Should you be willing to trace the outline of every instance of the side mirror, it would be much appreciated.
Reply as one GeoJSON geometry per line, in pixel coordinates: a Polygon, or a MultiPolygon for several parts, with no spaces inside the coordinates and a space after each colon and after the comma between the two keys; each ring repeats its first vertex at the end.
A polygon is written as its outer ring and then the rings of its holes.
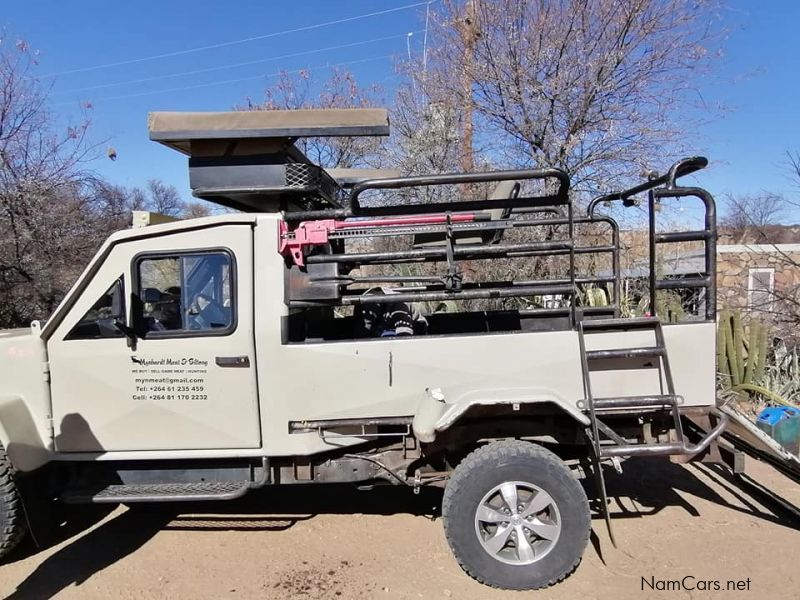
{"type": "Polygon", "coordinates": [[[137,341],[138,337],[136,333],[133,329],[129,327],[123,322],[118,319],[113,319],[113,327],[118,331],[124,334],[127,339],[127,343],[128,347],[134,350],[136,349],[137,341]]]}

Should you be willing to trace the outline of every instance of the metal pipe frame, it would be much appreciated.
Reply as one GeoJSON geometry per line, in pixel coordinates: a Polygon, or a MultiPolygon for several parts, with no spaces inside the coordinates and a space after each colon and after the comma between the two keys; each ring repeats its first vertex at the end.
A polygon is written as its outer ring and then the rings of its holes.
{"type": "MultiPolygon", "coordinates": [[[[563,278],[559,279],[552,279],[517,281],[492,281],[463,283],[461,290],[475,290],[512,289],[522,287],[528,287],[562,285],[569,285],[574,281],[570,278],[563,278]]],[[[598,277],[576,278],[574,283],[585,284],[613,283],[613,277],[598,277]]],[[[437,281],[433,285],[419,286],[414,293],[446,291],[445,282],[437,281]]],[[[354,289],[346,293],[344,297],[361,295],[366,289],[354,289]]],[[[453,293],[452,299],[457,300],[462,292],[453,293]]],[[[393,294],[389,297],[384,297],[384,300],[391,300],[397,295],[393,294]]],[[[395,290],[412,289],[414,288],[395,288],[395,290]]],[[[358,280],[353,283],[363,283],[358,280]]]]}
{"type": "MultiPolygon", "coordinates": [[[[608,216],[578,217],[563,217],[520,221],[504,220],[490,228],[506,230],[516,227],[535,227],[603,223],[609,226],[611,233],[611,245],[601,246],[573,247],[569,240],[533,242],[522,244],[453,247],[453,257],[466,260],[501,258],[513,258],[566,255],[570,256],[570,278],[566,280],[545,280],[516,283],[526,285],[545,285],[555,283],[571,283],[574,289],[575,284],[612,283],[614,314],[618,316],[621,281],[619,247],[619,227],[615,220],[608,216]],[[577,277],[575,273],[574,256],[579,255],[609,253],[612,257],[612,277],[577,277]]],[[[350,264],[354,263],[375,265],[408,262],[441,262],[447,260],[448,249],[443,247],[411,250],[348,254],[312,255],[306,259],[309,264],[331,263],[350,264]]],[[[346,285],[361,282],[403,282],[432,281],[437,284],[439,278],[392,277],[349,278],[342,277],[346,285]]],[[[552,209],[529,211],[561,215],[560,211],[552,209]]],[[[572,229],[570,240],[575,235],[572,229]]],[[[452,296],[455,300],[461,296],[452,296]]],[[[331,279],[321,278],[326,281],[331,279]]]]}
{"type": "MultiPolygon", "coordinates": [[[[671,289],[705,289],[705,306],[706,320],[716,320],[716,258],[717,236],[716,203],[710,193],[702,188],[696,187],[673,187],[664,189],[653,190],[651,202],[667,198],[695,197],[702,201],[705,209],[704,222],[706,236],[703,241],[705,246],[705,271],[700,278],[681,280],[665,280],[655,281],[655,274],[651,271],[651,279],[654,283],[654,289],[670,289],[664,286],[673,286],[672,281],[679,281],[684,284],[671,289]]],[[[651,221],[651,231],[653,254],[658,243],[668,243],[681,240],[668,238],[659,240],[655,234],[655,224],[651,221]]]]}
{"type": "Polygon", "coordinates": [[[602,195],[595,198],[590,202],[587,208],[588,215],[592,216],[598,204],[613,201],[627,201],[635,195],[666,185],[668,190],[676,187],[676,179],[693,173],[706,167],[708,163],[707,158],[698,156],[685,158],[678,161],[671,166],[666,174],[654,178],[625,190],[602,195]]]}
{"type": "Polygon", "coordinates": [[[445,291],[398,293],[389,296],[381,295],[369,295],[345,296],[341,298],[341,305],[360,305],[381,303],[390,300],[394,302],[412,302],[458,300],[489,299],[550,295],[568,295],[572,293],[573,287],[569,285],[539,285],[534,286],[516,286],[504,288],[484,289],[470,289],[457,292],[445,291]]]}
{"type": "Polygon", "coordinates": [[[729,421],[729,416],[715,408],[711,408],[708,414],[713,414],[718,421],[715,427],[710,431],[696,444],[690,444],[685,441],[666,444],[639,444],[624,446],[601,446],[601,457],[661,456],[668,455],[680,455],[692,457],[706,450],[725,430],[729,421]]]}
{"type": "MultiPolygon", "coordinates": [[[[354,185],[344,208],[284,213],[284,218],[288,221],[394,215],[428,214],[454,210],[459,211],[501,209],[515,210],[516,214],[549,214],[554,218],[527,220],[506,219],[468,228],[502,231],[516,227],[567,225],[568,240],[481,246],[459,246],[451,244],[442,248],[421,248],[403,251],[316,255],[306,257],[309,264],[335,263],[346,264],[392,264],[406,262],[439,262],[443,261],[569,255],[569,279],[516,282],[510,286],[496,286],[497,282],[467,284],[462,291],[430,290],[391,295],[396,301],[499,298],[555,293],[575,296],[578,284],[613,283],[613,300],[610,307],[603,307],[598,313],[618,315],[621,286],[619,227],[615,220],[605,215],[577,217],[568,195],[570,182],[566,173],[557,169],[530,169],[477,173],[455,173],[431,176],[405,177],[365,180],[354,185]],[[552,195],[521,198],[515,195],[506,199],[460,201],[443,203],[362,207],[358,197],[370,190],[398,189],[443,185],[531,179],[555,179],[558,183],[558,190],[552,195]],[[610,253],[612,257],[612,277],[576,277],[575,255],[610,253]],[[577,248],[574,243],[576,224],[605,223],[611,228],[611,245],[577,248]]],[[[411,278],[404,279],[342,278],[346,286],[359,282],[412,282],[411,278]]],[[[695,168],[694,163],[671,171],[671,181],[695,168]]],[[[575,301],[566,310],[574,326],[575,320],[575,301]]],[[[412,281],[429,282],[438,287],[438,278],[420,278],[412,281]]],[[[378,235],[366,230],[354,232],[353,237],[378,235]]],[[[360,302],[356,297],[345,296],[341,301],[350,304],[360,302]]],[[[292,306],[320,305],[316,302],[297,301],[292,306]]],[[[658,180],[645,185],[659,185],[658,180]]]]}
{"type": "MultiPolygon", "coordinates": [[[[559,169],[548,168],[471,173],[455,173],[427,176],[422,176],[376,179],[364,181],[354,186],[348,199],[349,210],[355,215],[363,210],[359,203],[359,196],[367,190],[398,189],[413,187],[426,187],[438,185],[461,184],[542,179],[555,179],[560,183],[555,195],[546,198],[554,200],[549,205],[569,203],[568,194],[570,183],[568,175],[563,171],[559,169]]],[[[490,200],[494,208],[514,208],[503,206],[504,199],[490,200]]],[[[393,213],[398,208],[403,208],[408,205],[381,207],[393,213]]],[[[519,198],[508,198],[513,201],[519,198]]]]}
{"type": "Polygon", "coordinates": [[[666,174],[620,192],[615,192],[594,198],[587,207],[587,213],[590,218],[596,217],[595,210],[599,204],[614,201],[622,201],[628,207],[632,197],[643,192],[648,192],[649,289],[651,314],[656,316],[656,291],[662,289],[705,289],[705,320],[714,320],[716,316],[716,249],[717,239],[716,204],[710,193],[700,187],[678,187],[676,180],[706,167],[709,161],[704,157],[690,157],[678,161],[671,166],[666,174]],[[687,241],[703,241],[705,245],[705,271],[700,277],[683,279],[656,279],[656,246],[661,243],[685,242],[687,241]],[[705,206],[704,230],[698,231],[656,233],[655,216],[655,206],[662,198],[696,197],[700,199],[705,206]]]}
{"type": "Polygon", "coordinates": [[[516,209],[549,207],[569,204],[569,177],[564,171],[557,169],[527,169],[472,173],[454,173],[437,175],[374,179],[359,182],[352,188],[345,208],[289,212],[284,213],[284,219],[289,222],[330,218],[339,219],[363,216],[377,216],[439,213],[449,211],[461,211],[484,210],[503,208],[516,209]],[[399,189],[440,185],[478,183],[514,180],[540,180],[543,179],[555,179],[559,183],[557,191],[552,195],[533,197],[512,197],[503,199],[462,201],[426,204],[407,204],[370,207],[362,207],[359,202],[359,196],[367,190],[399,189]]]}
{"type": "MultiPolygon", "coordinates": [[[[426,248],[397,251],[372,252],[334,255],[313,255],[306,257],[306,262],[310,264],[333,263],[363,263],[378,264],[382,261],[389,260],[393,261],[402,260],[435,259],[446,260],[447,254],[447,248],[426,248]]],[[[489,246],[454,246],[453,251],[454,258],[468,259],[506,257],[520,252],[562,250],[567,251],[572,245],[569,240],[561,241],[545,241],[489,246]]]]}

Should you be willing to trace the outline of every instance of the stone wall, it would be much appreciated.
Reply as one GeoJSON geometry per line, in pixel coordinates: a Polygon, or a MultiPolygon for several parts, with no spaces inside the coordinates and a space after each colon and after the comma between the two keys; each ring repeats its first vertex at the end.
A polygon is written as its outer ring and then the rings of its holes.
{"type": "Polygon", "coordinates": [[[743,248],[739,246],[728,246],[722,245],[718,247],[717,264],[718,309],[737,309],[751,313],[760,313],[771,319],[779,319],[781,315],[798,313],[798,306],[785,298],[795,296],[796,291],[800,288],[800,251],[781,252],[775,247],[756,250],[743,248]],[[774,269],[774,293],[770,302],[766,305],[757,302],[755,306],[749,306],[750,269],[774,269]]]}

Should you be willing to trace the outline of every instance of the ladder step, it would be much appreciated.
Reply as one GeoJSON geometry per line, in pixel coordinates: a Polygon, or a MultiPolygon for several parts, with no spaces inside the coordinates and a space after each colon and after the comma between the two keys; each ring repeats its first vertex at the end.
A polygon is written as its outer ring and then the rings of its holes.
{"type": "Polygon", "coordinates": [[[707,276],[700,277],[689,277],[678,279],[668,279],[658,280],[654,283],[657,290],[681,289],[690,288],[696,288],[709,287],[711,284],[711,278],[707,276]]]}
{"type": "Polygon", "coordinates": [[[609,409],[635,408],[668,406],[671,407],[677,405],[681,398],[676,395],[667,394],[663,395],[654,395],[617,397],[593,398],[594,408],[598,410],[609,409]]]}
{"type": "Polygon", "coordinates": [[[582,327],[585,332],[594,332],[610,330],[644,329],[655,328],[660,322],[659,318],[651,317],[641,317],[639,318],[599,319],[589,319],[582,321],[582,327]]]}
{"type": "Polygon", "coordinates": [[[234,481],[222,482],[170,483],[138,484],[116,484],[85,490],[76,490],[65,492],[61,497],[62,502],[75,504],[82,503],[121,503],[182,501],[227,500],[237,498],[245,494],[250,487],[250,482],[234,481]]]}
{"type": "Polygon", "coordinates": [[[654,346],[650,347],[626,348],[595,350],[587,351],[586,356],[587,360],[601,360],[622,359],[645,358],[653,358],[665,356],[666,353],[664,348],[659,346],[654,346]]]}
{"type": "Polygon", "coordinates": [[[655,242],[658,243],[682,242],[697,241],[705,241],[709,239],[714,235],[710,230],[697,230],[695,231],[663,232],[655,234],[655,242]]]}

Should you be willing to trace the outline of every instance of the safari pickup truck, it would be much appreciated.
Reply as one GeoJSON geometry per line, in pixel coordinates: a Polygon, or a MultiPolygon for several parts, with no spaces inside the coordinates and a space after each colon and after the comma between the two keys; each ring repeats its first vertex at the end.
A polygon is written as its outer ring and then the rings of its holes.
{"type": "Polygon", "coordinates": [[[227,209],[214,216],[187,220],[145,217],[139,226],[115,233],[99,249],[52,316],[25,329],[0,332],[0,555],[8,552],[27,530],[25,489],[63,503],[125,503],[230,500],[266,486],[341,483],[443,488],[442,521],[453,554],[466,573],[488,585],[513,589],[541,588],[562,580],[578,566],[590,534],[590,504],[579,477],[589,476],[599,513],[607,514],[603,469],[631,456],[677,456],[687,460],[712,460],[727,419],[715,406],[715,217],[713,197],[702,188],[681,186],[679,179],[706,166],[705,158],[686,159],[638,186],[596,198],[587,211],[577,211],[566,173],[550,168],[408,176],[324,168],[311,162],[294,142],[305,137],[389,135],[389,121],[384,109],[150,114],[150,138],[187,155],[192,193],[227,209]],[[649,228],[655,232],[655,203],[677,198],[698,201],[706,216],[704,230],[651,234],[651,267],[662,244],[695,240],[705,249],[705,272],[683,279],[660,279],[653,267],[646,282],[651,297],[681,289],[695,302],[682,323],[655,313],[633,318],[622,314],[619,226],[602,210],[616,202],[649,205],[649,228]]]}

